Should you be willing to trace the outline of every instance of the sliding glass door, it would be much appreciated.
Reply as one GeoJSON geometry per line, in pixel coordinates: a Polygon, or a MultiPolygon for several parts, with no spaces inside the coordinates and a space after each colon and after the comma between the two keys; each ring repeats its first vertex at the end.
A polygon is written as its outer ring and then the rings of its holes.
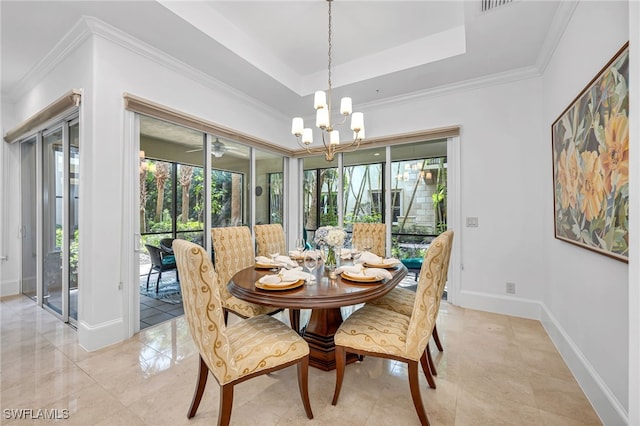
{"type": "Polygon", "coordinates": [[[78,121],[70,123],[65,123],[59,127],[44,132],[42,138],[42,304],[57,314],[65,321],[77,321],[78,259],[78,228],[79,153],[78,121]]]}

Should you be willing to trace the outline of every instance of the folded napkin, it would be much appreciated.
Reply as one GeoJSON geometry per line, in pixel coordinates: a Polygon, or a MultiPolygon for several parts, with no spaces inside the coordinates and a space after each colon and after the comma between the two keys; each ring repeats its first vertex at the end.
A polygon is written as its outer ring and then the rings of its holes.
{"type": "Polygon", "coordinates": [[[384,265],[389,267],[398,265],[402,262],[398,259],[394,258],[383,258],[372,253],[368,252],[363,252],[359,259],[355,260],[354,263],[364,263],[372,265],[384,265]]]}
{"type": "MultiPolygon", "coordinates": [[[[266,275],[260,278],[258,282],[265,284],[271,284],[269,285],[284,283],[283,285],[291,284],[301,279],[305,280],[309,280],[310,275],[303,271],[301,267],[297,267],[289,270],[285,270],[279,274],[271,275],[266,275]]],[[[311,276],[311,280],[315,280],[315,277],[311,276]]]]}
{"type": "Polygon", "coordinates": [[[378,264],[382,263],[383,259],[383,258],[373,253],[367,251],[363,251],[360,256],[354,263],[367,263],[378,264]]]}
{"type": "Polygon", "coordinates": [[[317,258],[321,257],[319,251],[315,250],[308,250],[300,252],[301,251],[296,250],[292,250],[290,251],[289,252],[289,256],[293,258],[303,258],[305,255],[305,253],[309,253],[313,254],[317,258]]]}
{"type": "Polygon", "coordinates": [[[345,271],[351,275],[366,277],[383,277],[387,279],[392,279],[392,274],[388,270],[380,268],[364,268],[360,265],[345,265],[337,268],[335,272],[339,274],[345,271]]]}
{"type": "Polygon", "coordinates": [[[297,263],[292,260],[289,256],[280,255],[275,258],[275,264],[272,259],[265,256],[257,256],[255,259],[256,263],[268,265],[274,265],[280,266],[288,268],[286,269],[292,268],[297,266],[297,263]]]}
{"type": "Polygon", "coordinates": [[[351,259],[352,255],[352,251],[351,249],[343,248],[341,252],[341,258],[344,259],[351,259]]]}

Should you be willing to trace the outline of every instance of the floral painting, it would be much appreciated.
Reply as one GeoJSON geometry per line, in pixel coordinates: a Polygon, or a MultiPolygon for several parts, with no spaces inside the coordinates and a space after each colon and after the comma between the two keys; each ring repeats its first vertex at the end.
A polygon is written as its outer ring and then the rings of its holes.
{"type": "Polygon", "coordinates": [[[628,91],[628,44],[626,44],[587,86],[552,125],[554,202],[555,210],[555,237],[624,261],[628,261],[629,162],[628,91]]]}

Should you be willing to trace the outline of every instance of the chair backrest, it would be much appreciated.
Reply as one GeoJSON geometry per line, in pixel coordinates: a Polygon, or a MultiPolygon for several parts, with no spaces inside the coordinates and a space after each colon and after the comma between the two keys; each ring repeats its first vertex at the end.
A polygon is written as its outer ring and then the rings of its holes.
{"type": "Polygon", "coordinates": [[[162,238],[159,243],[160,249],[161,249],[169,253],[172,253],[173,249],[172,248],[172,244],[174,240],[174,238],[162,238]]]}
{"type": "Polygon", "coordinates": [[[354,223],[352,233],[352,244],[361,245],[364,239],[367,238],[371,239],[372,245],[371,252],[382,257],[386,256],[386,224],[382,223],[354,223]]]}
{"type": "Polygon", "coordinates": [[[261,225],[255,225],[254,229],[257,247],[256,252],[256,256],[269,256],[269,244],[278,244],[278,252],[282,255],[286,255],[286,245],[284,231],[281,224],[265,224],[261,225]]]}
{"type": "Polygon", "coordinates": [[[228,300],[231,296],[227,289],[227,284],[234,274],[239,271],[255,264],[255,252],[250,230],[247,226],[239,226],[237,227],[226,227],[212,228],[211,231],[214,256],[215,268],[220,285],[220,290],[223,301],[228,300]]]}
{"type": "Polygon", "coordinates": [[[439,235],[430,245],[425,255],[418,282],[414,305],[406,337],[407,353],[417,360],[421,357],[431,336],[435,323],[442,296],[441,286],[446,277],[445,265],[450,257],[451,244],[453,239],[453,231],[449,230],[439,235]]]}
{"type": "Polygon", "coordinates": [[[444,233],[449,237],[449,244],[450,246],[448,252],[446,252],[446,256],[443,267],[444,269],[443,279],[442,279],[439,287],[439,291],[441,294],[444,292],[444,288],[447,282],[451,251],[453,246],[454,233],[453,229],[450,229],[444,233]]]}
{"type": "Polygon", "coordinates": [[[149,253],[151,261],[153,266],[160,267],[162,267],[161,249],[158,247],[152,245],[146,244],[145,245],[146,248],[149,253]]]}
{"type": "Polygon", "coordinates": [[[239,376],[238,368],[231,351],[230,343],[226,334],[222,303],[216,282],[216,274],[208,254],[202,247],[184,240],[176,239],[173,246],[179,273],[181,278],[180,282],[184,311],[192,337],[198,348],[200,355],[220,384],[226,383],[239,376]]]}

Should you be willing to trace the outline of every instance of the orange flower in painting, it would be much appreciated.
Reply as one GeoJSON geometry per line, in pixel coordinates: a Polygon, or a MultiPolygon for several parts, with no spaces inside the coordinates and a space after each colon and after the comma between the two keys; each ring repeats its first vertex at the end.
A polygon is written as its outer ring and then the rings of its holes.
{"type": "Polygon", "coordinates": [[[574,144],[569,144],[569,146],[561,152],[558,167],[558,180],[561,187],[560,202],[563,209],[570,207],[575,208],[577,202],[578,186],[580,179],[580,169],[578,163],[578,159],[577,152],[574,144]]]}
{"type": "Polygon", "coordinates": [[[581,209],[585,216],[586,220],[591,221],[601,213],[604,196],[604,182],[602,165],[598,153],[594,151],[586,151],[581,154],[583,164],[582,175],[582,182],[580,190],[582,201],[581,209]]]}
{"type": "Polygon", "coordinates": [[[629,143],[628,120],[625,115],[619,114],[608,120],[605,126],[605,142],[606,150],[601,149],[600,155],[605,179],[604,183],[607,193],[611,193],[614,186],[616,188],[616,192],[623,186],[628,183],[629,165],[629,143]]]}

